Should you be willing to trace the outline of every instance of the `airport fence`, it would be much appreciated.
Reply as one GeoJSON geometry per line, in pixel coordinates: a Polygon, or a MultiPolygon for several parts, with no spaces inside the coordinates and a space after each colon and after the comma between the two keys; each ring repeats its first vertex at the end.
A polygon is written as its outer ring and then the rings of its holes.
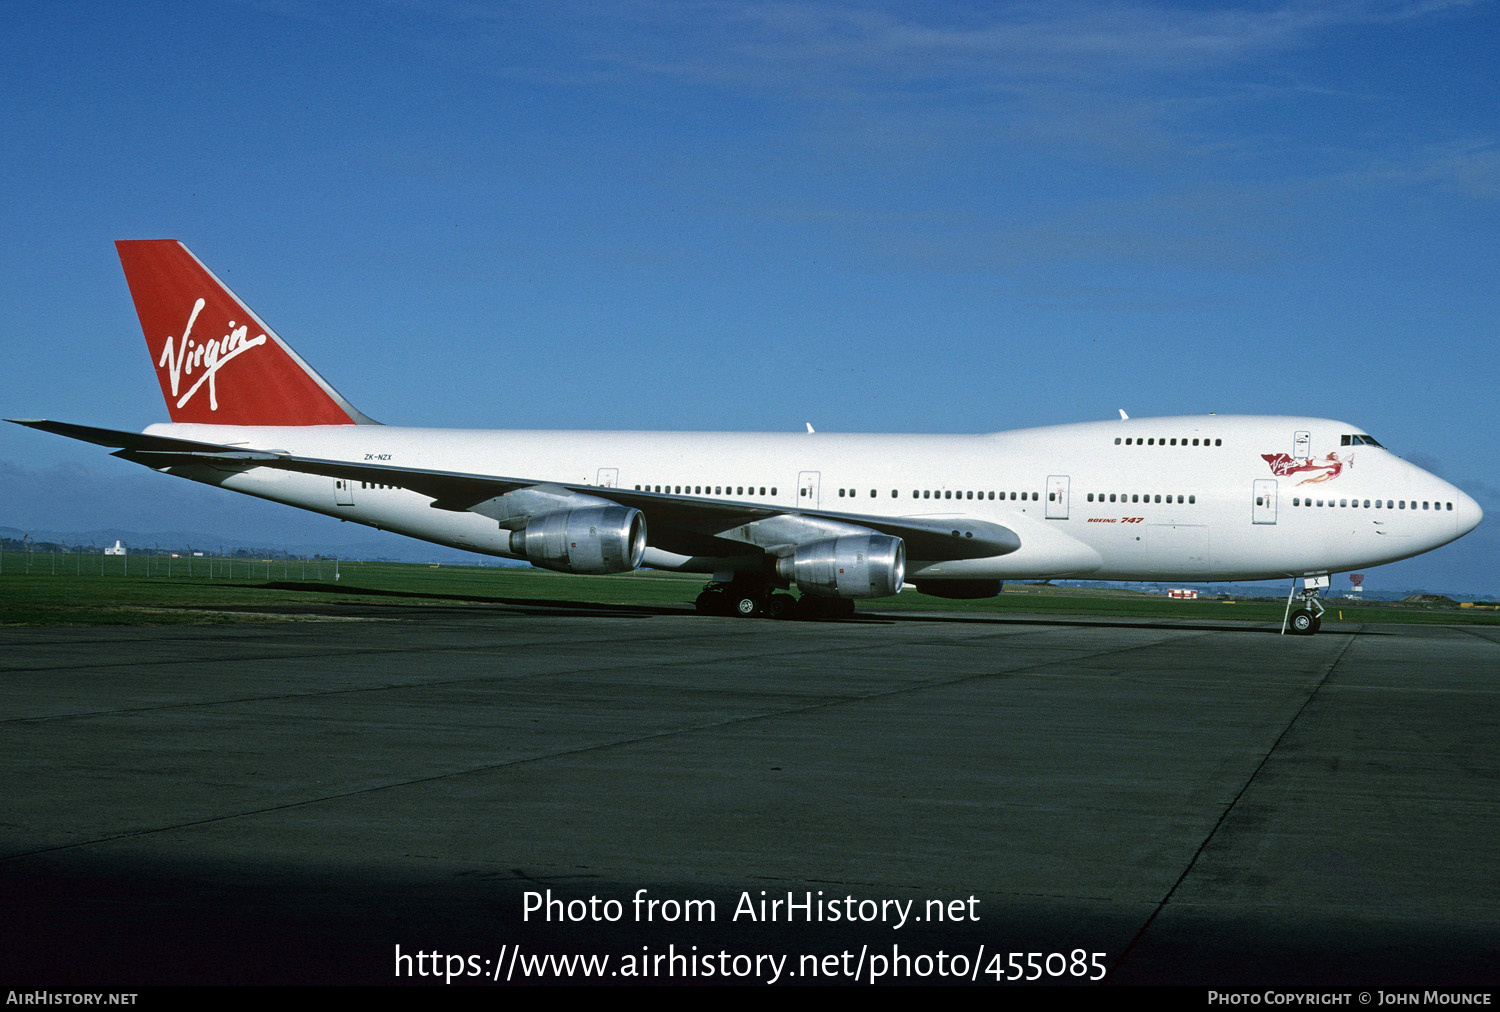
{"type": "Polygon", "coordinates": [[[281,580],[314,581],[339,580],[340,560],[328,558],[304,558],[266,553],[258,556],[226,555],[211,553],[107,554],[101,549],[80,548],[46,551],[0,551],[0,577],[33,576],[88,576],[123,579],[191,579],[221,581],[260,581],[281,580]]]}

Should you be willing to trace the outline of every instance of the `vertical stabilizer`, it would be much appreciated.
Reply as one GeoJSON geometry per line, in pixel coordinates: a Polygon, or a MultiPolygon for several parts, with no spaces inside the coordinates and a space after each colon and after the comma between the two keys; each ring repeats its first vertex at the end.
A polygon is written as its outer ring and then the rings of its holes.
{"type": "Polygon", "coordinates": [[[172,422],[238,425],[323,425],[373,422],[347,402],[177,240],[134,240],[115,243],[172,422]]]}

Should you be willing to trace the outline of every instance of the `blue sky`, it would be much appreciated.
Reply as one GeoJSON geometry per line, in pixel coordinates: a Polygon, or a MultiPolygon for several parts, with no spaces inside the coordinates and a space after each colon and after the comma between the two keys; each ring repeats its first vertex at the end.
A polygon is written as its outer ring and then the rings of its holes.
{"type": "MultiPolygon", "coordinates": [[[[902,4],[829,2],[265,3],[10,3],[0,42],[0,236],[0,412],[135,429],[165,417],[111,241],[179,237],[362,410],[387,423],[504,427],[870,431],[970,432],[1102,418],[1207,412],[1320,414],[1346,419],[1477,496],[1490,521],[1455,547],[1371,573],[1366,583],[1500,594],[1500,456],[1493,417],[1500,351],[1500,22],[1494,2],[902,4]]],[[[160,478],[78,443],[0,426],[0,526],[88,529],[131,521],[200,530],[217,515],[262,543],[281,530],[297,542],[337,524],[160,478]]]]}

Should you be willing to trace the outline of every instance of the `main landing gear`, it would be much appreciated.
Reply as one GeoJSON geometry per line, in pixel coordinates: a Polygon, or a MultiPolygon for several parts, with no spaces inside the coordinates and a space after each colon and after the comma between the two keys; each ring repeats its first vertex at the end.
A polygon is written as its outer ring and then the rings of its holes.
{"type": "Polygon", "coordinates": [[[1319,594],[1330,585],[1330,577],[1324,576],[1303,578],[1304,587],[1299,593],[1294,579],[1289,595],[1282,632],[1300,635],[1310,635],[1316,633],[1321,625],[1321,617],[1325,610],[1318,599],[1319,594]],[[1298,607],[1293,608],[1294,598],[1298,607]]]}
{"type": "Polygon", "coordinates": [[[818,597],[803,595],[800,599],[758,581],[711,582],[694,602],[698,614],[743,617],[762,617],[778,619],[830,620],[853,618],[855,612],[854,601],[846,599],[818,597]]]}

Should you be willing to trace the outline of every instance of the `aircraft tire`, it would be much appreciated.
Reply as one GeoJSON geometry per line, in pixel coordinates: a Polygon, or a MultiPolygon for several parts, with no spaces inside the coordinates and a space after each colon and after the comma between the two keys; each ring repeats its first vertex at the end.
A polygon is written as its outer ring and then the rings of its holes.
{"type": "Polygon", "coordinates": [[[764,611],[767,616],[773,619],[789,619],[794,617],[797,605],[796,599],[789,594],[777,593],[771,595],[766,602],[764,611]]]}
{"type": "Polygon", "coordinates": [[[730,597],[730,614],[739,617],[754,617],[762,611],[762,604],[760,598],[747,594],[737,594],[730,597]]]}
{"type": "Polygon", "coordinates": [[[1301,609],[1294,612],[1289,616],[1287,626],[1289,632],[1298,635],[1311,635],[1316,631],[1320,623],[1310,610],[1301,609]]]}

